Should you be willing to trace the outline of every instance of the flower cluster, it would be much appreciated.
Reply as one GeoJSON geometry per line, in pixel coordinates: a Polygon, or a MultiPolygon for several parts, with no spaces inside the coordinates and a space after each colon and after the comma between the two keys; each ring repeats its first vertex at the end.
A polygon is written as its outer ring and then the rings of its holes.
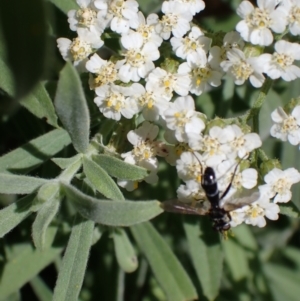
{"type": "MultiPolygon", "coordinates": [[[[290,186],[299,181],[299,173],[293,168],[282,171],[278,169],[271,170],[264,178],[266,184],[258,183],[258,172],[254,167],[256,163],[250,160],[250,154],[261,146],[262,142],[258,134],[250,132],[245,123],[236,122],[210,123],[205,115],[197,111],[194,100],[190,94],[198,96],[220,85],[224,76],[231,77],[236,85],[242,85],[248,80],[253,87],[261,88],[267,78],[291,81],[300,77],[300,69],[294,62],[300,59],[300,44],[283,40],[284,32],[288,31],[293,35],[300,35],[300,2],[296,0],[279,1],[275,0],[259,0],[257,8],[245,0],[237,7],[237,13],[242,19],[236,26],[236,30],[217,37],[206,32],[192,22],[194,16],[205,8],[203,0],[176,0],[164,1],[161,8],[162,16],[153,13],[145,17],[135,0],[76,0],[79,6],[79,10],[71,10],[68,14],[68,20],[71,30],[77,32],[77,37],[72,40],[60,37],[57,41],[59,50],[65,60],[71,60],[80,72],[89,72],[89,87],[96,93],[94,101],[105,118],[116,120],[136,118],[140,123],[139,127],[128,132],[127,137],[134,149],[120,155],[126,162],[146,168],[150,172],[144,180],[148,183],[156,183],[158,179],[158,156],[164,157],[169,164],[176,165],[179,177],[186,183],[177,190],[178,197],[181,201],[190,203],[205,199],[205,194],[201,186],[201,178],[206,167],[212,167],[215,171],[218,181],[219,190],[224,192],[231,182],[231,188],[222,201],[227,203],[236,193],[240,194],[239,199],[247,198],[249,204],[231,212],[233,226],[243,222],[264,227],[266,217],[276,220],[279,211],[278,202],[287,202],[291,197],[290,186]],[[113,54],[109,60],[101,58],[102,48],[107,37],[119,38],[120,48],[113,50],[113,54]],[[263,53],[263,46],[270,46],[274,41],[273,33],[283,35],[274,45],[274,53],[263,53]],[[173,59],[162,57],[168,42],[173,59]],[[164,134],[164,142],[157,139],[160,129],[164,134]],[[251,196],[244,196],[244,191],[248,191],[251,196]]],[[[289,116],[281,107],[272,112],[272,118],[275,123],[271,129],[271,135],[295,145],[300,144],[300,106],[296,106],[289,116]]],[[[138,183],[119,180],[117,184],[129,190],[134,190],[138,183]]],[[[209,208],[211,204],[203,202],[203,206],[209,208]]]]}

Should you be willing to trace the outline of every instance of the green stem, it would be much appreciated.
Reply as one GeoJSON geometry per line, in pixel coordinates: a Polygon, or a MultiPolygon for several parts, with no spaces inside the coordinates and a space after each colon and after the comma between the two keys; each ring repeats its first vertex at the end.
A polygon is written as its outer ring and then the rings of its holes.
{"type": "Polygon", "coordinates": [[[267,78],[263,85],[259,94],[252,107],[245,115],[241,116],[241,121],[245,123],[251,119],[253,119],[253,128],[254,132],[259,133],[259,113],[262,106],[265,100],[269,90],[271,88],[273,81],[269,78],[267,78]]]}

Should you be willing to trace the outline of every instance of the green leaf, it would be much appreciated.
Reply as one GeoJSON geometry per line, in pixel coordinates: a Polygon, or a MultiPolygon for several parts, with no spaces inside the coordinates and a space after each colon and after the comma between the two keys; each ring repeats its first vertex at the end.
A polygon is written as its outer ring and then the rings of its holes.
{"type": "Polygon", "coordinates": [[[64,255],[62,263],[54,291],[53,301],[62,301],[60,300],[68,301],[72,301],[77,300],[79,295],[84,277],[89,254],[92,242],[94,223],[93,221],[84,220],[83,218],[77,215],[75,219],[71,234],[66,251],[64,255]]]}
{"type": "Polygon", "coordinates": [[[103,195],[109,199],[116,200],[125,200],[124,196],[123,195],[117,185],[109,175],[98,165],[87,157],[83,157],[83,169],[86,176],[92,185],[103,195]]]}
{"type": "Polygon", "coordinates": [[[252,273],[251,272],[249,268],[248,262],[249,260],[247,256],[247,254],[244,248],[235,241],[233,239],[229,239],[223,243],[223,247],[225,255],[225,260],[231,272],[232,273],[230,273],[232,277],[236,282],[241,281],[245,278],[250,277],[252,273]]]}
{"type": "Polygon", "coordinates": [[[293,218],[299,218],[300,216],[300,212],[296,205],[292,202],[287,202],[289,203],[283,203],[279,205],[280,209],[280,214],[286,215],[293,218]]]}
{"type": "Polygon", "coordinates": [[[150,223],[144,223],[130,228],[139,247],[145,255],[157,280],[163,289],[167,297],[166,300],[179,301],[193,300],[197,298],[197,292],[185,270],[183,268],[181,264],[165,241],[150,223]]]}
{"type": "Polygon", "coordinates": [[[222,270],[223,256],[220,243],[220,235],[212,229],[210,220],[203,218],[196,217],[194,218],[190,217],[188,223],[187,218],[184,223],[184,227],[187,238],[192,261],[202,288],[204,295],[210,300],[214,300],[217,296],[219,292],[222,270]],[[192,223],[191,220],[199,220],[201,224],[201,229],[196,222],[192,223]]]}
{"type": "Polygon", "coordinates": [[[65,169],[71,165],[78,161],[79,158],[81,158],[81,156],[82,155],[78,154],[74,156],[69,158],[52,158],[51,161],[52,161],[58,166],[62,169],[65,169]]]}
{"type": "Polygon", "coordinates": [[[39,83],[32,92],[23,99],[22,99],[20,103],[28,110],[33,114],[39,118],[41,119],[45,119],[46,122],[54,127],[58,128],[57,118],[54,107],[53,103],[46,90],[44,86],[40,83],[39,83]]]}
{"type": "Polygon", "coordinates": [[[265,263],[262,267],[265,273],[265,275],[268,281],[268,285],[272,293],[274,300],[279,301],[285,300],[292,301],[299,301],[300,289],[299,283],[300,281],[300,273],[299,269],[295,270],[289,269],[283,266],[267,263],[265,263]]]}
{"type": "Polygon", "coordinates": [[[38,298],[41,301],[51,301],[52,299],[52,292],[42,279],[41,277],[37,276],[30,280],[30,284],[35,294],[38,298]]]}
{"type": "Polygon", "coordinates": [[[50,2],[51,2],[56,6],[62,11],[66,14],[67,14],[69,10],[75,9],[75,10],[79,9],[79,7],[75,0],[50,0],[50,2]]]}
{"type": "Polygon", "coordinates": [[[30,209],[32,204],[32,202],[35,197],[34,195],[29,195],[20,199],[16,202],[0,210],[0,238],[4,237],[5,235],[13,229],[21,222],[25,219],[32,213],[30,209]]]}
{"type": "Polygon", "coordinates": [[[48,180],[39,178],[19,175],[4,174],[0,174],[0,193],[7,194],[28,194],[33,192],[42,185],[48,182],[48,180]]]}
{"type": "MultiPolygon", "coordinates": [[[[18,250],[14,252],[14,256],[10,256],[8,261],[5,265],[1,275],[0,290],[0,300],[4,299],[12,293],[20,289],[23,285],[29,281],[54,260],[62,251],[63,247],[54,246],[50,246],[42,252],[34,248],[30,242],[23,246],[19,246],[18,250]]],[[[57,229],[53,229],[47,233],[52,235],[47,235],[47,246],[52,242],[57,229]]],[[[61,245],[61,241],[59,245],[61,245]]]]}
{"type": "Polygon", "coordinates": [[[58,115],[64,127],[69,133],[75,149],[80,153],[84,153],[87,151],[89,143],[89,138],[90,120],[88,108],[85,97],[80,78],[76,70],[68,61],[65,66],[61,71],[55,98],[55,107],[58,115]]]}
{"type": "Polygon", "coordinates": [[[77,156],[76,155],[76,160],[72,161],[72,163],[64,170],[62,172],[59,176],[59,180],[69,183],[75,176],[79,169],[81,168],[82,164],[82,159],[81,155],[77,156]]]}
{"type": "MultiPolygon", "coordinates": [[[[0,54],[0,68],[1,72],[0,81],[0,86],[6,93],[12,97],[14,94],[15,96],[15,91],[13,75],[5,59],[5,52],[4,54],[5,49],[1,49],[4,51],[1,51],[0,54]]],[[[2,36],[0,34],[0,48],[2,44],[3,47],[4,45],[3,37],[1,40],[1,38],[2,36]]]]}
{"type": "Polygon", "coordinates": [[[45,202],[38,212],[34,222],[32,226],[32,236],[34,244],[40,251],[44,250],[45,246],[46,238],[46,232],[51,222],[57,213],[59,209],[60,203],[60,199],[59,190],[60,188],[58,183],[49,183],[41,187],[38,193],[38,199],[43,199],[43,202],[45,202]]]}
{"type": "Polygon", "coordinates": [[[119,179],[134,181],[143,179],[148,175],[147,170],[141,167],[130,164],[118,159],[111,156],[105,155],[94,155],[92,158],[94,162],[95,162],[100,166],[110,175],[119,179]]]}
{"type": "Polygon", "coordinates": [[[163,210],[160,206],[160,202],[156,201],[118,201],[100,200],[84,194],[80,191],[68,184],[62,182],[62,186],[67,197],[73,204],[81,215],[88,219],[92,220],[98,223],[110,226],[129,226],[149,220],[163,212],[163,210]]]}
{"type": "Polygon", "coordinates": [[[71,140],[68,134],[65,130],[60,129],[56,129],[27,143],[5,155],[0,158],[0,173],[20,173],[24,174],[29,172],[34,169],[60,151],[66,146],[70,144],[71,140]]]}
{"type": "Polygon", "coordinates": [[[128,273],[130,273],[136,270],[138,266],[138,261],[133,247],[124,229],[120,228],[113,230],[113,235],[115,250],[117,260],[119,265],[122,269],[124,271],[128,273]]]}
{"type": "Polygon", "coordinates": [[[44,1],[40,0],[23,1],[13,0],[8,1],[0,1],[0,18],[3,35],[6,45],[8,60],[14,78],[15,94],[15,98],[21,98],[30,91],[42,76],[44,69],[46,60],[47,38],[47,21],[44,1]]]}

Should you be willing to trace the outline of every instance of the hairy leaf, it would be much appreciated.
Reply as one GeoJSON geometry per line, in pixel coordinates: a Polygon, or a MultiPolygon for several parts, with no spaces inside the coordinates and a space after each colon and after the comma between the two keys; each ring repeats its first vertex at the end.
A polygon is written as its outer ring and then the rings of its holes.
{"type": "Polygon", "coordinates": [[[89,143],[89,136],[90,120],[89,113],[80,78],[76,70],[68,61],[65,66],[61,71],[55,98],[55,107],[58,115],[64,127],[69,133],[75,149],[80,153],[84,153],[87,151],[89,143]]]}
{"type": "Polygon", "coordinates": [[[111,226],[129,226],[149,220],[163,212],[158,201],[124,201],[122,200],[118,201],[100,200],[84,194],[80,191],[70,185],[63,183],[62,186],[68,199],[71,201],[81,215],[88,219],[92,220],[98,223],[111,226]]]}

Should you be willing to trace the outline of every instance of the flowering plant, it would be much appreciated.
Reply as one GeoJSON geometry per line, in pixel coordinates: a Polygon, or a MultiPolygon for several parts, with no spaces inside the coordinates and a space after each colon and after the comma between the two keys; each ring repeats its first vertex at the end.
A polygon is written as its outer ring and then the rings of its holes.
{"type": "MultiPolygon", "coordinates": [[[[252,233],[246,224],[268,229],[267,220],[278,220],[280,213],[299,218],[299,211],[291,200],[300,194],[292,192],[292,185],[300,182],[299,166],[284,156],[287,151],[275,152],[279,141],[289,142],[280,145],[298,152],[300,143],[300,99],[298,86],[290,93],[293,82],[299,81],[300,69],[297,64],[300,59],[300,1],[257,0],[257,6],[246,0],[235,7],[239,19],[233,28],[223,31],[209,30],[199,15],[206,8],[203,0],[165,0],[157,13],[144,14],[136,0],[77,0],[75,6],[70,3],[65,7],[53,0],[54,4],[67,14],[69,30],[64,37],[54,30],[60,55],[67,62],[60,69],[58,79],[49,77],[45,83],[40,81],[43,69],[23,68],[31,71],[31,79],[21,76],[20,65],[16,68],[14,46],[4,25],[3,37],[8,50],[3,59],[5,73],[15,86],[0,79],[1,89],[39,119],[40,123],[55,128],[0,157],[0,193],[12,196],[11,204],[0,210],[0,232],[2,238],[23,221],[34,217],[31,234],[35,250],[26,242],[35,269],[18,276],[17,285],[7,286],[8,280],[15,272],[8,258],[1,298],[7,297],[35,276],[31,283],[34,290],[42,289],[54,300],[78,300],[92,300],[92,295],[87,293],[89,284],[83,282],[92,245],[96,248],[105,240],[110,263],[103,263],[103,267],[110,268],[113,259],[109,237],[113,239],[116,260],[119,266],[118,279],[118,300],[125,300],[124,293],[125,274],[138,270],[143,280],[135,288],[150,286],[148,294],[162,300],[193,300],[200,294],[211,300],[216,298],[220,290],[226,291],[226,285],[221,285],[223,246],[226,265],[225,270],[230,276],[231,286],[244,279],[255,288],[248,295],[259,296],[262,292],[261,286],[254,284],[248,270],[250,257],[265,262],[252,233]],[[205,217],[185,218],[183,222],[186,239],[175,229],[182,224],[178,217],[164,212],[164,200],[176,199],[177,212],[186,213],[183,208],[191,208],[200,215],[209,215],[214,222],[226,215],[229,219],[223,234],[230,228],[235,237],[224,242],[206,221],[205,217]],[[63,252],[63,246],[67,244],[53,292],[36,275],[63,252]],[[187,243],[194,268],[201,285],[201,293],[165,240],[172,236],[172,247],[187,256],[187,243]],[[206,178],[208,169],[213,171],[214,182],[207,188],[206,178]],[[138,265],[137,248],[147,259],[138,265]],[[144,279],[149,264],[155,276],[144,279]],[[237,253],[242,258],[237,267],[235,261],[237,253]],[[282,96],[282,101],[276,101],[276,95],[282,96]],[[47,171],[50,164],[54,171],[47,171]]],[[[46,49],[46,17],[36,15],[43,33],[38,36],[40,45],[46,49]]],[[[254,230],[264,250],[277,247],[275,242],[263,242],[265,230],[254,230]]],[[[277,285],[274,266],[269,264],[261,275],[277,285]]],[[[284,242],[298,230],[278,233],[284,242]]],[[[147,300],[138,294],[131,300],[147,300]]],[[[44,13],[42,1],[34,0],[44,13]]],[[[269,296],[276,294],[276,289],[269,288],[269,296]]],[[[21,263],[26,267],[26,257],[21,257],[21,263]]],[[[40,61],[41,67],[46,61],[44,56],[40,61]]],[[[90,290],[97,292],[96,284],[90,290]]],[[[7,258],[13,253],[6,250],[7,258]]],[[[111,292],[109,299],[116,297],[111,292]]]]}

